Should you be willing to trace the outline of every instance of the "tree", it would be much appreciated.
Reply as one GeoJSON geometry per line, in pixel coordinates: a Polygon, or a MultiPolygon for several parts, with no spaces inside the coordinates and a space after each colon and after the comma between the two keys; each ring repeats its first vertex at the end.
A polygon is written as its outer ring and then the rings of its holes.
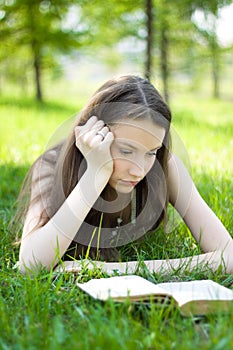
{"type": "Polygon", "coordinates": [[[218,42],[218,39],[216,29],[216,18],[213,14],[209,14],[208,17],[211,20],[208,20],[208,28],[204,29],[199,23],[197,26],[197,30],[199,34],[203,40],[203,45],[207,46],[204,48],[205,54],[209,59],[210,61],[212,75],[213,87],[213,97],[215,98],[219,98],[220,96],[219,86],[220,84],[219,79],[220,81],[220,66],[221,52],[221,48],[218,42]]]}
{"type": "Polygon", "coordinates": [[[149,80],[150,80],[152,72],[152,64],[153,44],[153,36],[154,32],[153,25],[153,1],[151,0],[145,0],[145,4],[146,22],[146,33],[147,31],[146,40],[146,56],[145,73],[145,77],[149,80]]]}
{"type": "Polygon", "coordinates": [[[2,1],[3,5],[1,11],[2,15],[0,19],[1,39],[1,44],[12,48],[15,56],[11,55],[7,58],[14,61],[20,51],[19,48],[25,47],[24,59],[30,61],[34,72],[34,77],[36,94],[36,98],[42,102],[43,95],[42,90],[41,75],[47,59],[51,60],[58,52],[68,53],[72,49],[80,47],[82,38],[85,34],[85,31],[77,25],[73,28],[67,28],[65,19],[69,16],[70,6],[73,2],[66,0],[15,0],[13,1],[2,1]]]}
{"type": "MultiPolygon", "coordinates": [[[[219,45],[216,33],[216,20],[218,16],[218,12],[220,8],[232,2],[228,0],[177,0],[176,2],[168,0],[156,0],[154,3],[155,19],[154,26],[155,30],[154,37],[155,38],[154,45],[158,50],[160,58],[160,73],[163,85],[163,94],[168,103],[169,101],[169,79],[172,69],[174,69],[174,59],[177,60],[178,52],[185,44],[187,49],[190,49],[191,45],[195,47],[195,32],[201,34],[205,39],[209,48],[212,67],[213,87],[213,93],[215,97],[219,97],[219,77],[221,49],[219,45]],[[202,30],[192,23],[192,16],[198,9],[202,10],[208,17],[212,19],[211,26],[209,26],[208,30],[202,30]],[[171,55],[174,58],[171,60],[171,55]]],[[[183,51],[182,55],[185,56],[183,51]]]]}
{"type": "Polygon", "coordinates": [[[162,84],[163,95],[166,101],[169,102],[169,81],[172,73],[176,68],[177,57],[183,54],[185,48],[190,46],[193,39],[191,34],[192,28],[190,18],[187,14],[186,8],[183,5],[183,1],[176,0],[175,4],[172,0],[158,0],[153,2],[154,10],[154,25],[153,23],[154,32],[153,51],[158,53],[154,60],[154,64],[158,64],[158,69],[162,84]]]}
{"type": "Polygon", "coordinates": [[[220,98],[220,68],[221,56],[223,51],[219,43],[217,33],[217,22],[219,15],[219,10],[223,7],[228,5],[233,2],[230,0],[195,0],[190,2],[186,0],[187,1],[191,16],[197,12],[197,11],[201,11],[203,15],[203,19],[202,23],[195,22],[196,27],[197,31],[204,41],[204,45],[208,48],[209,53],[208,53],[210,61],[211,67],[213,86],[213,98],[220,98]]]}

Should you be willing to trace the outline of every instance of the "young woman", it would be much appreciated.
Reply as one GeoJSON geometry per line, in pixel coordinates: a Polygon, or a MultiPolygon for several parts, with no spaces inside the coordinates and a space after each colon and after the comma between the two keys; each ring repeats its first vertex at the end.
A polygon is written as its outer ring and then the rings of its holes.
{"type": "Polygon", "coordinates": [[[62,257],[65,266],[73,271],[79,271],[82,265],[82,257],[87,256],[96,260],[96,264],[108,273],[116,269],[122,272],[134,272],[137,267],[137,261],[119,262],[119,247],[142,237],[149,231],[154,231],[162,221],[166,220],[168,202],[172,204],[180,214],[196,240],[200,244],[203,254],[191,257],[167,260],[153,260],[145,261],[146,266],[153,272],[178,268],[181,264],[193,269],[199,264],[206,264],[215,270],[221,267],[228,273],[233,273],[233,245],[231,237],[225,228],[201,197],[193,183],[191,178],[181,161],[169,151],[171,112],[157,91],[148,81],[136,76],[128,75],[106,82],[93,96],[79,115],[71,133],[64,141],[44,153],[33,165],[28,175],[21,194],[21,202],[24,206],[23,211],[21,206],[21,217],[25,217],[19,257],[19,267],[21,271],[36,270],[41,267],[55,268],[62,257]],[[25,195],[30,199],[25,203],[25,195]],[[67,264],[66,260],[71,260],[72,264],[67,264]]]}

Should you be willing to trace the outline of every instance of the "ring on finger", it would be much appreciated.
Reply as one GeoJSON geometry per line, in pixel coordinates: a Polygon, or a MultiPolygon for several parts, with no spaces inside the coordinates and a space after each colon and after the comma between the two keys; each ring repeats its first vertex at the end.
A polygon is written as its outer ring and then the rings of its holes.
{"type": "Polygon", "coordinates": [[[103,140],[104,139],[106,135],[104,135],[106,134],[101,131],[99,131],[95,134],[98,135],[102,136],[103,140]]]}

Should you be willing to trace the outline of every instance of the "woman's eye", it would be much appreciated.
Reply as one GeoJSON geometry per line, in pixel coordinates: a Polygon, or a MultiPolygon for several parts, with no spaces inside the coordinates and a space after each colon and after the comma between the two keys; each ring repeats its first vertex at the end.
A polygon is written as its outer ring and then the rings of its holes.
{"type": "Polygon", "coordinates": [[[132,151],[130,150],[124,149],[120,149],[120,153],[126,155],[128,154],[132,154],[132,151]]]}
{"type": "Polygon", "coordinates": [[[152,151],[154,152],[148,152],[147,155],[150,156],[156,156],[157,151],[152,151]]]}

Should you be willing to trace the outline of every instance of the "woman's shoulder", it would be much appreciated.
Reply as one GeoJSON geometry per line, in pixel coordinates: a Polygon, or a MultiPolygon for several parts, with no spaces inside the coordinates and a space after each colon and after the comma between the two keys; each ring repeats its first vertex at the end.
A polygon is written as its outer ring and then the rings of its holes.
{"type": "Polygon", "coordinates": [[[179,157],[172,153],[169,158],[168,165],[168,186],[169,200],[172,205],[179,209],[178,211],[184,215],[185,210],[187,203],[190,199],[195,185],[194,184],[188,170],[179,157]]]}
{"type": "Polygon", "coordinates": [[[57,162],[58,159],[61,152],[62,144],[59,144],[46,150],[38,157],[32,165],[32,169],[39,169],[37,168],[43,165],[44,166],[54,166],[57,162]]]}
{"type": "Polygon", "coordinates": [[[35,163],[41,161],[49,163],[55,163],[60,155],[63,144],[64,143],[60,143],[56,145],[55,146],[48,149],[37,159],[35,163]]]}
{"type": "Polygon", "coordinates": [[[168,176],[171,176],[175,170],[177,170],[180,165],[180,160],[174,153],[170,152],[168,157],[168,161],[167,165],[168,169],[168,176]]]}
{"type": "Polygon", "coordinates": [[[189,171],[187,166],[183,163],[185,162],[175,154],[170,152],[168,159],[168,177],[172,178],[171,177],[179,175],[186,176],[190,177],[189,171]]]}
{"type": "Polygon", "coordinates": [[[37,158],[35,162],[33,163],[29,172],[31,172],[33,180],[36,180],[41,179],[45,177],[52,176],[58,163],[59,156],[61,152],[61,147],[63,146],[59,144],[47,150],[41,155],[37,158]]]}

